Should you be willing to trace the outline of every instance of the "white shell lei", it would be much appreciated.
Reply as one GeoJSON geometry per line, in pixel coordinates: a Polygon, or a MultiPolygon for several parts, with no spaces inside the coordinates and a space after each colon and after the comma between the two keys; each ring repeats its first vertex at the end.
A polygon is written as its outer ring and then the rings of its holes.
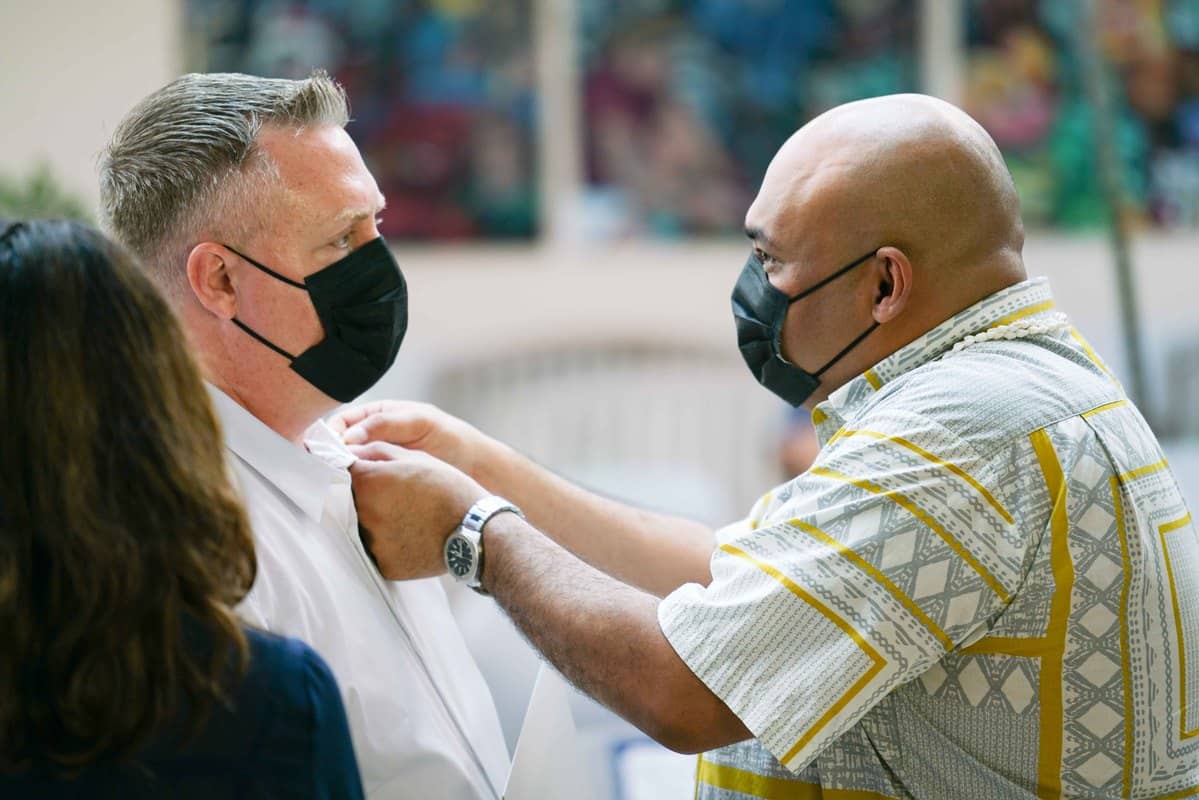
{"type": "Polygon", "coordinates": [[[1017,320],[1011,323],[994,327],[976,334],[968,335],[954,345],[952,349],[956,352],[970,345],[989,341],[1021,339],[1054,332],[1070,327],[1066,314],[1056,313],[1042,318],[1017,320]]]}

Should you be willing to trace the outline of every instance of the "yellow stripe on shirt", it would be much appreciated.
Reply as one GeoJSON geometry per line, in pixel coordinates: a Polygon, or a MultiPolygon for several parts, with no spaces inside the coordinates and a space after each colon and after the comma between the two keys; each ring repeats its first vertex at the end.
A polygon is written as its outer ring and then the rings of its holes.
{"type": "Polygon", "coordinates": [[[949,651],[954,648],[954,643],[944,631],[925,613],[923,609],[894,584],[885,574],[857,553],[818,528],[800,519],[789,520],[791,525],[799,528],[833,549],[864,572],[881,585],[911,614],[949,651]]]}
{"type": "Polygon", "coordinates": [[[763,800],[896,800],[896,798],[871,791],[828,788],[816,784],[758,774],[708,761],[701,756],[697,778],[697,782],[763,800]]]}
{"type": "Polygon", "coordinates": [[[886,661],[870,643],[858,631],[819,600],[771,565],[730,544],[723,544],[720,549],[730,554],[748,561],[773,578],[829,620],[853,640],[873,662],[872,666],[803,734],[792,748],[779,760],[787,765],[819,732],[829,722],[848,705],[850,701],[864,689],[885,666],[886,661]]]}
{"type": "Polygon", "coordinates": [[[1069,620],[1074,573],[1068,542],[1070,524],[1067,511],[1067,485],[1063,471],[1048,433],[1041,430],[1031,434],[1030,439],[1044,477],[1048,494],[1053,503],[1050,518],[1050,560],[1054,583],[1047,634],[1048,648],[1041,660],[1039,695],[1040,703],[1038,769],[1038,798],[1060,798],[1064,716],[1062,691],[1063,665],[1067,624],[1069,620]]]}
{"type": "Polygon", "coordinates": [[[978,491],[987,503],[992,506],[1008,524],[1014,524],[1014,520],[1009,513],[985,487],[970,475],[955,464],[942,459],[906,439],[896,436],[870,430],[847,430],[839,431],[834,439],[844,439],[856,436],[863,436],[879,440],[892,442],[947,470],[966,481],[971,487],[978,491]]]}
{"type": "Polygon", "coordinates": [[[1055,308],[1055,301],[1049,300],[1027,306],[1001,318],[991,323],[988,329],[999,327],[1024,318],[1055,308]]]}
{"type": "Polygon", "coordinates": [[[902,507],[935,532],[960,557],[975,571],[1003,602],[1009,602],[1010,595],[999,580],[954,536],[938,522],[926,511],[915,505],[911,500],[901,493],[886,489],[868,480],[855,478],[826,467],[812,467],[809,474],[824,476],[849,483],[874,494],[886,497],[902,507]]]}

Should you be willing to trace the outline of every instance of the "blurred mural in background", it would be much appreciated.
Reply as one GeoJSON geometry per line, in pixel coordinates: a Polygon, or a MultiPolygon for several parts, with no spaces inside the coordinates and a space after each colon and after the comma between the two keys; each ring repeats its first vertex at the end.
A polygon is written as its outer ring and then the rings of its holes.
{"type": "MultiPolygon", "coordinates": [[[[577,103],[583,119],[579,228],[590,239],[734,234],[771,156],[791,132],[821,111],[848,100],[898,91],[919,91],[916,2],[889,0],[577,0],[572,45],[580,64],[577,103]]],[[[528,239],[538,234],[534,0],[187,0],[189,67],[204,70],[237,70],[292,78],[324,66],[348,87],[355,112],[351,128],[390,202],[385,235],[407,240],[528,239]]],[[[1076,55],[1077,3],[1045,0],[964,0],[964,106],[989,129],[1005,152],[1022,194],[1029,227],[1094,228],[1104,220],[1092,157],[1091,122],[1076,55]]],[[[1114,73],[1117,142],[1130,218],[1139,225],[1169,227],[1199,225],[1199,3],[1194,0],[1099,0],[1100,46],[1114,73]]]]}
{"type": "MultiPolygon", "coordinates": [[[[835,104],[878,94],[920,90],[915,37],[917,3],[886,0],[827,0],[803,3],[780,0],[588,0],[582,4],[582,56],[584,63],[590,224],[613,233],[646,232],[659,235],[735,232],[771,155],[795,128],[835,104]]],[[[1077,2],[1057,0],[966,0],[962,60],[966,66],[963,105],[988,128],[1004,151],[1023,197],[1029,227],[1095,228],[1105,219],[1094,163],[1091,119],[1076,54],[1077,2]]],[[[1100,50],[1112,68],[1117,138],[1129,215],[1140,225],[1170,227],[1199,225],[1199,3],[1194,0],[1099,0],[1100,50]]]]}
{"type": "Polygon", "coordinates": [[[741,234],[742,219],[773,154],[800,124],[832,106],[854,99],[916,89],[914,39],[916,3],[867,0],[788,2],[781,0],[584,0],[579,7],[586,142],[586,224],[593,233],[613,235],[648,234],[672,237],[694,234],[741,234]]]}
{"type": "MultiPolygon", "coordinates": [[[[969,0],[965,6],[968,37],[964,107],[986,126],[1004,151],[1022,196],[1026,225],[1084,228],[1102,225],[1105,216],[1094,163],[1090,110],[1086,100],[1073,38],[1079,34],[1074,2],[1039,0],[969,0]]],[[[1199,225],[1199,3],[1189,0],[1103,0],[1097,3],[1100,51],[1111,66],[1116,145],[1119,153],[1128,215],[1142,226],[1178,227],[1199,225]]]]}
{"type": "Polygon", "coordinates": [[[535,106],[532,25],[529,0],[431,0],[427,2],[396,2],[392,0],[187,0],[186,15],[189,69],[204,71],[240,71],[275,77],[303,78],[314,68],[325,68],[344,84],[350,96],[353,120],[349,128],[389,202],[381,232],[390,238],[415,240],[526,239],[536,235],[537,207],[534,148],[535,106]]]}

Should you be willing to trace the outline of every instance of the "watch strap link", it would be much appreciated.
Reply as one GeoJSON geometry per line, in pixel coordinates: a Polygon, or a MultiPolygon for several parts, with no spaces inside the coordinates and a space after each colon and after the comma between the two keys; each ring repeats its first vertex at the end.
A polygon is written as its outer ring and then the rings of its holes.
{"type": "Polygon", "coordinates": [[[467,586],[480,594],[488,594],[482,587],[482,579],[485,562],[485,550],[483,546],[483,528],[490,519],[501,513],[510,512],[524,518],[522,511],[514,504],[500,496],[492,495],[479,500],[469,509],[460,526],[459,531],[465,531],[462,535],[468,537],[472,540],[477,559],[472,575],[464,579],[467,586]]]}
{"type": "Polygon", "coordinates": [[[497,495],[492,495],[484,498],[475,503],[468,511],[462,523],[462,527],[481,533],[484,526],[491,518],[500,513],[507,512],[515,513],[523,519],[523,513],[515,504],[497,495]]]}

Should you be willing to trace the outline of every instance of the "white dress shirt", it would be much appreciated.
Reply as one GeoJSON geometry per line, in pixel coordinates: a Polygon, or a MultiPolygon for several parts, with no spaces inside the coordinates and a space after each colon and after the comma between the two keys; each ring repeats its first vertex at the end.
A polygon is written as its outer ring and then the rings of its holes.
{"type": "Polygon", "coordinates": [[[433,579],[395,583],[381,578],[360,541],[348,467],[355,458],[323,422],[317,422],[305,434],[306,451],[290,443],[214,387],[209,387],[253,527],[259,569],[252,590],[237,610],[248,623],[276,633],[299,638],[314,647],[330,665],[340,685],[366,793],[373,800],[388,798],[498,798],[510,762],[492,697],[461,636],[440,583],[433,579]]]}

